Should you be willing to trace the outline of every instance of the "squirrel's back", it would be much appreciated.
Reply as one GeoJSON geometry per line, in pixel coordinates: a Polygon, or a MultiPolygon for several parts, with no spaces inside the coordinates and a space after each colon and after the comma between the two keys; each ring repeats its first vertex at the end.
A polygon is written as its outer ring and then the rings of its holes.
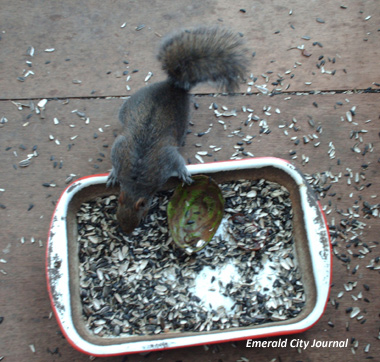
{"type": "Polygon", "coordinates": [[[238,88],[239,82],[245,75],[246,65],[246,51],[242,47],[242,40],[239,34],[236,34],[230,30],[219,26],[211,27],[200,27],[175,33],[164,40],[158,52],[158,59],[162,64],[162,68],[167,72],[169,81],[176,86],[183,89],[188,90],[199,83],[208,81],[214,83],[230,92],[234,91],[238,88]]]}
{"type": "Polygon", "coordinates": [[[210,81],[229,92],[234,91],[245,74],[246,59],[240,36],[227,29],[220,27],[201,27],[191,30],[184,30],[166,38],[160,48],[158,58],[168,75],[167,80],[144,87],[125,101],[118,116],[124,129],[114,142],[111,153],[113,167],[106,185],[120,184],[120,190],[117,217],[124,231],[131,232],[140,222],[149,209],[153,196],[165,183],[169,178],[174,176],[187,183],[191,183],[191,176],[185,162],[178,149],[184,143],[189,117],[189,89],[199,83],[210,81]]]}

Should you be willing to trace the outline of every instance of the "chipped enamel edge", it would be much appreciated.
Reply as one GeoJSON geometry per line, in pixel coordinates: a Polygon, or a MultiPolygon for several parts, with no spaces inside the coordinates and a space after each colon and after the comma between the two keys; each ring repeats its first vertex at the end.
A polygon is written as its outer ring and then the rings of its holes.
{"type": "Polygon", "coordinates": [[[303,320],[287,325],[267,326],[260,328],[218,332],[207,334],[195,334],[191,336],[181,336],[156,340],[147,340],[108,345],[97,345],[84,340],[78,333],[73,323],[70,300],[69,279],[69,267],[66,222],[68,206],[75,193],[91,185],[105,183],[108,175],[97,175],[85,177],[74,182],[66,188],[58,202],[54,213],[52,217],[48,239],[46,268],[49,294],[55,315],[63,333],[73,347],[85,353],[98,356],[107,356],[141,352],[238,340],[242,339],[266,337],[301,332],[311,327],[317,322],[324,312],[328,298],[331,275],[331,258],[330,245],[324,241],[330,240],[323,213],[314,198],[310,196],[310,191],[301,173],[289,162],[281,159],[270,157],[264,157],[232,161],[228,161],[191,165],[187,166],[191,174],[204,173],[212,173],[242,169],[259,168],[271,166],[282,170],[291,176],[299,188],[306,230],[317,294],[315,307],[303,320]]]}

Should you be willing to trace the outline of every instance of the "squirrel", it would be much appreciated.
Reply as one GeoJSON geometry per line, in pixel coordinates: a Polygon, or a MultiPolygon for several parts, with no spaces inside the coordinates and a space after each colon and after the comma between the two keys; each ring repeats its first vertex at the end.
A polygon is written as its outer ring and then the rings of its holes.
{"type": "Polygon", "coordinates": [[[183,30],[165,38],[160,46],[157,57],[167,75],[167,79],[142,88],[124,102],[119,113],[119,120],[122,125],[121,134],[115,139],[111,152],[112,169],[107,180],[107,187],[120,184],[120,192],[118,200],[117,219],[124,233],[131,233],[139,224],[149,210],[153,196],[167,181],[170,177],[177,177],[184,182],[190,184],[192,180],[178,148],[184,144],[189,119],[190,101],[189,90],[199,83],[208,81],[229,92],[235,91],[238,87],[240,80],[244,78],[246,67],[246,50],[242,48],[241,36],[224,27],[214,26],[208,27],[203,26],[192,29],[183,30]]]}

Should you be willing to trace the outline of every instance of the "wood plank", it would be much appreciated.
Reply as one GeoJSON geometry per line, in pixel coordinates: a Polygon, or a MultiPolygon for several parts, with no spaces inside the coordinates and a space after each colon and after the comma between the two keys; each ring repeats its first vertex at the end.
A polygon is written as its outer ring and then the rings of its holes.
{"type": "MultiPolygon", "coordinates": [[[[248,71],[258,78],[257,85],[267,84],[270,90],[277,88],[292,91],[335,90],[378,88],[373,82],[379,83],[380,71],[378,64],[380,44],[380,34],[378,27],[380,10],[375,1],[352,1],[343,10],[339,1],[308,2],[293,0],[285,5],[262,1],[253,2],[246,0],[234,5],[228,0],[212,1],[175,1],[113,1],[112,6],[100,0],[89,3],[70,0],[58,3],[35,0],[26,4],[20,1],[7,0],[2,2],[0,21],[2,25],[0,64],[1,99],[12,99],[116,96],[127,95],[143,86],[146,75],[151,71],[154,75],[151,81],[162,80],[164,76],[155,57],[160,38],[156,34],[164,35],[180,27],[201,24],[222,24],[232,27],[243,34],[250,55],[254,52],[248,71]],[[326,60],[325,70],[336,74],[323,73],[315,65],[326,60]],[[288,50],[303,45],[311,57],[304,57],[298,49],[288,50]],[[126,76],[123,71],[129,71],[131,92],[126,89],[126,76]],[[16,80],[28,71],[35,72],[22,82],[16,80]],[[25,55],[29,46],[34,46],[35,52],[33,57],[25,55]],[[278,73],[283,76],[282,86],[272,86],[278,79],[278,73]],[[142,24],[146,26],[137,32],[136,27],[142,24]],[[32,61],[32,68],[27,67],[26,61],[32,61]],[[317,18],[323,19],[324,23],[317,22],[317,18]],[[139,73],[131,73],[138,68],[139,73]],[[53,52],[44,51],[55,48],[53,52]],[[304,36],[311,38],[305,41],[304,36]],[[318,60],[321,55],[325,59],[318,60]],[[122,62],[128,60],[128,65],[122,62]]],[[[203,86],[193,91],[197,93],[215,92],[211,87],[203,86]]],[[[247,87],[243,86],[240,92],[245,92],[247,87]]]]}
{"type": "MultiPolygon", "coordinates": [[[[331,359],[332,352],[336,360],[355,361],[380,354],[378,340],[378,314],[379,306],[378,271],[366,268],[374,258],[379,257],[379,221],[377,217],[366,215],[363,210],[364,203],[379,204],[379,152],[380,142],[378,123],[380,94],[353,94],[349,93],[299,96],[245,96],[223,97],[204,96],[193,99],[200,107],[192,112],[193,125],[182,152],[186,159],[196,163],[195,152],[206,149],[213,154],[204,161],[227,160],[236,152],[235,146],[247,135],[255,136],[250,144],[243,142],[244,152],[250,152],[256,156],[274,156],[290,160],[306,174],[329,172],[339,177],[336,183],[327,178],[325,186],[332,186],[320,200],[326,209],[329,225],[335,218],[335,225],[344,231],[341,219],[357,220],[366,224],[362,227],[346,232],[348,239],[358,236],[360,243],[356,246],[338,237],[334,250],[341,259],[343,253],[351,258],[349,265],[335,257],[330,301],[321,320],[306,333],[281,337],[289,342],[287,348],[245,348],[245,342],[219,344],[206,348],[198,347],[152,353],[147,356],[112,357],[106,361],[155,361],[159,359],[170,361],[195,359],[217,361],[235,361],[243,356],[251,360],[271,360],[275,358],[282,361],[331,359]],[[292,339],[327,341],[342,340],[349,339],[349,348],[308,348],[300,353],[289,345],[292,339]],[[243,106],[251,107],[261,120],[266,119],[270,133],[260,133],[260,120],[244,125],[249,113],[241,111],[243,106]],[[218,111],[223,106],[237,111],[237,116],[217,118],[210,106],[213,102],[218,104],[218,111]],[[361,310],[362,320],[350,319],[346,309],[357,305],[361,310]],[[351,337],[359,341],[355,356],[351,351],[351,337]],[[347,121],[346,113],[356,105],[352,123],[347,121]],[[303,135],[315,134],[319,137],[304,144],[303,135]],[[352,291],[346,292],[344,286],[347,282],[358,283],[352,291]],[[361,243],[366,243],[371,253],[356,257],[364,247],[361,243]],[[330,141],[335,147],[335,158],[330,158],[328,153],[330,141]],[[344,216],[350,207],[360,217],[344,216]],[[212,152],[209,146],[214,144],[223,148],[218,152],[212,152]],[[347,185],[348,169],[352,171],[351,185],[347,185]],[[356,184],[354,178],[358,171],[363,177],[356,184]],[[361,139],[350,138],[352,131],[357,132],[361,139]],[[200,132],[207,131],[210,126],[210,132],[201,137],[196,136],[200,132]],[[370,353],[364,353],[364,347],[371,343],[370,353]],[[309,163],[302,162],[302,155],[309,157],[309,163]],[[356,144],[362,153],[351,151],[356,144]],[[298,137],[300,143],[296,146],[292,137],[298,137]],[[271,106],[268,115],[262,110],[271,106]],[[364,287],[364,283],[371,287],[368,292],[364,287]],[[342,297],[338,298],[339,291],[345,291],[342,297]],[[225,121],[226,131],[219,121],[225,121]],[[322,127],[322,133],[317,132],[318,125],[322,127]],[[314,120],[314,127],[310,125],[309,119],[314,120]],[[353,274],[356,264],[360,268],[353,274]],[[298,122],[292,127],[294,117],[298,122]],[[333,300],[340,305],[332,306],[333,300]],[[349,321],[349,331],[345,330],[349,321]]],[[[45,270],[45,248],[48,229],[55,202],[66,186],[65,179],[72,173],[78,176],[107,172],[110,168],[109,150],[118,129],[117,115],[122,99],[71,99],[67,105],[62,101],[48,101],[43,119],[25,106],[20,112],[10,101],[1,101],[1,115],[9,120],[0,126],[0,167],[2,171],[0,201],[5,208],[0,208],[0,258],[8,262],[0,264],[1,295],[0,302],[1,330],[0,355],[11,361],[53,361],[63,360],[88,361],[88,357],[76,351],[62,337],[55,319],[49,319],[51,309],[46,291],[45,270]],[[20,169],[19,164],[37,145],[38,157],[33,157],[28,167],[20,169]],[[88,124],[73,110],[83,111],[90,120],[88,124]],[[45,188],[42,183],[55,183],[56,187],[45,188]],[[50,134],[60,141],[59,145],[49,138],[50,134]],[[55,126],[53,118],[59,119],[60,123],[55,126]],[[29,345],[34,345],[36,352],[32,352],[29,345]],[[51,354],[57,349],[59,354],[51,354]]]]}

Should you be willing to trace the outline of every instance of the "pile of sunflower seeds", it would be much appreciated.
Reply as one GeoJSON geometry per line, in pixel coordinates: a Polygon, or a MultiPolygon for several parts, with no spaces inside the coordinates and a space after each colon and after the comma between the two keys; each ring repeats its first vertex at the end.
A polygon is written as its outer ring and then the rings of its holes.
{"type": "Polygon", "coordinates": [[[288,192],[283,186],[264,180],[257,181],[241,180],[219,185],[225,199],[225,216],[217,233],[209,244],[198,253],[189,255],[175,246],[168,231],[166,209],[172,192],[162,192],[157,195],[153,205],[143,224],[128,236],[122,233],[116,220],[117,196],[110,196],[83,203],[77,215],[80,269],[80,293],[85,323],[94,334],[103,337],[157,334],[171,332],[199,332],[249,326],[293,318],[300,313],[305,303],[305,296],[294,248],[292,232],[292,210],[288,192]]]}

